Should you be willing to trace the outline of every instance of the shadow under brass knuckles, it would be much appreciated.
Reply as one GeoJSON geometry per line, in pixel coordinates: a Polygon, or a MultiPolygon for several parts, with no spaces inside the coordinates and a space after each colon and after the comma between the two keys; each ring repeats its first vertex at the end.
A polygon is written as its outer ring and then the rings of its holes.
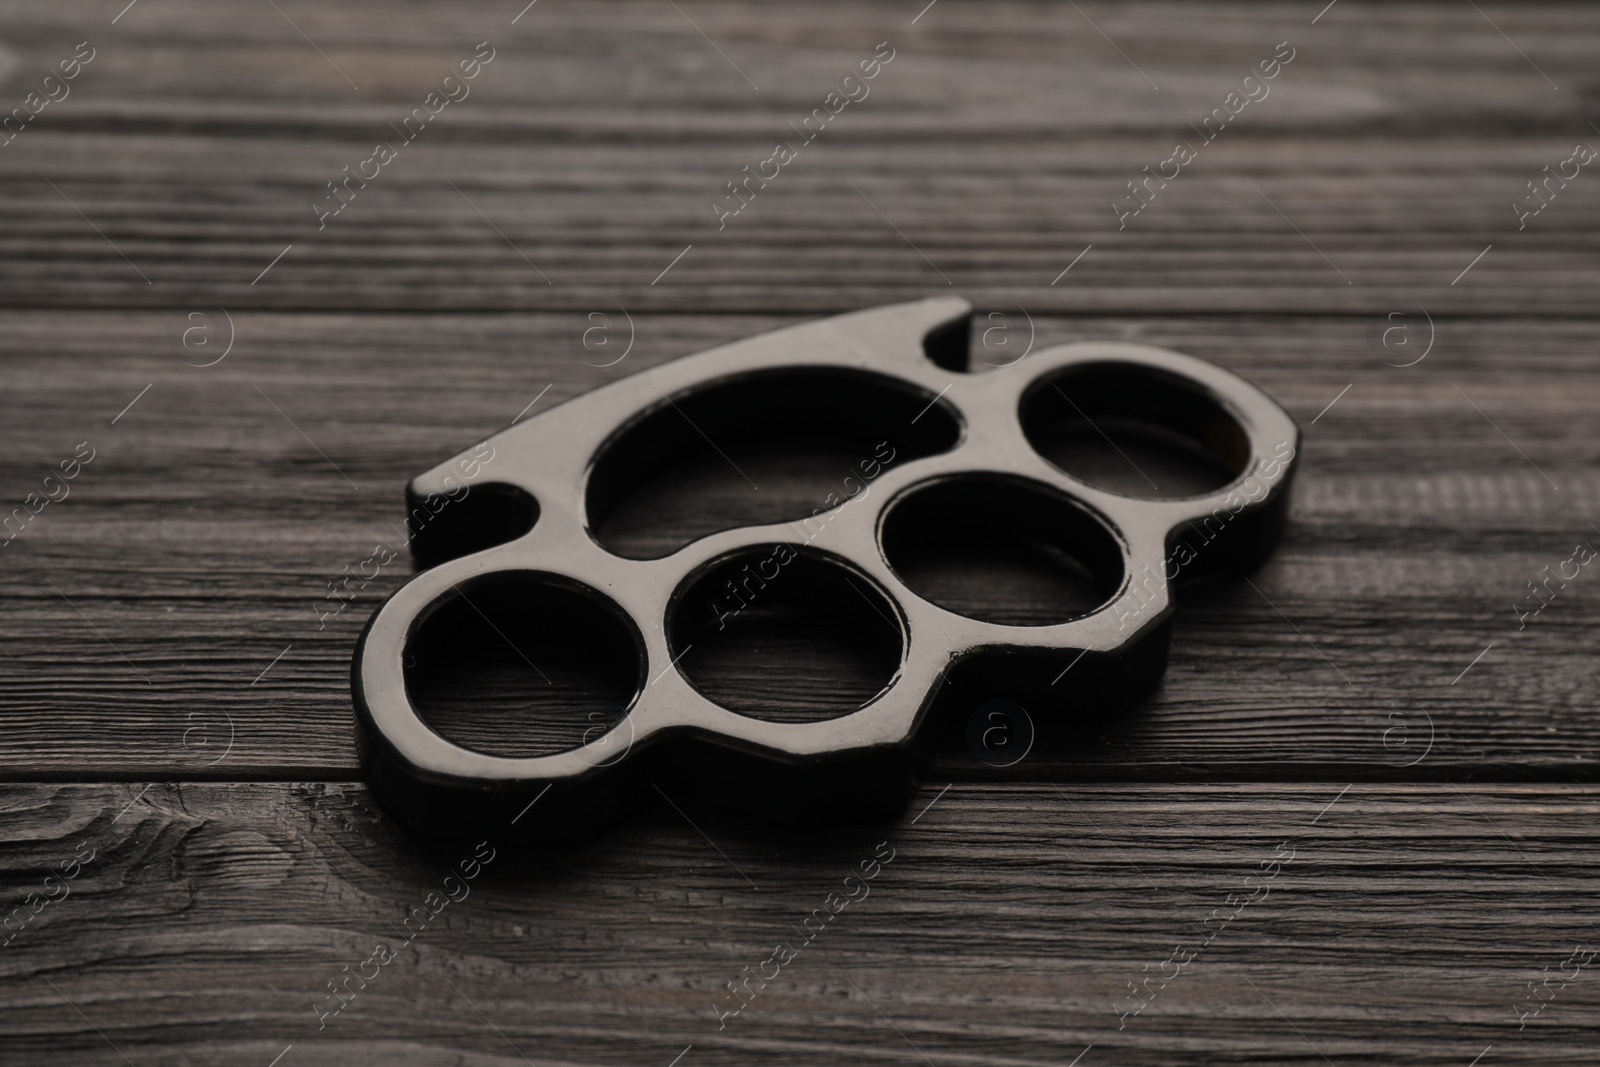
{"type": "Polygon", "coordinates": [[[736,810],[822,820],[883,819],[907,804],[931,735],[952,721],[941,697],[959,688],[1030,702],[1040,734],[1126,707],[1152,689],[1165,669],[1172,586],[1190,578],[1238,575],[1263,561],[1281,531],[1298,449],[1298,431],[1290,416],[1261,391],[1215,365],[1168,350],[1133,343],[1075,343],[1049,348],[1004,369],[966,373],[967,303],[942,297],[817,320],[711,349],[634,375],[528,418],[412,481],[407,492],[413,508],[451,500],[412,545],[422,570],[377,610],[360,639],[351,670],[362,760],[379,801],[405,824],[429,834],[508,824],[536,839],[582,839],[649,799],[667,782],[736,810]],[[471,592],[509,583],[555,591],[553,603],[585,602],[618,621],[633,645],[632,695],[621,718],[567,751],[519,759],[473,751],[429,729],[407,689],[408,646],[429,616],[471,592]],[[727,560],[755,553],[800,559],[872,592],[899,633],[898,667],[888,684],[862,706],[825,721],[771,721],[720,707],[676,663],[683,651],[675,613],[695,596],[696,579],[727,560]],[[803,402],[828,419],[851,419],[909,443],[907,457],[878,474],[869,500],[816,525],[780,522],[713,533],[657,559],[627,559],[601,546],[594,518],[636,482],[692,448],[717,447],[746,410],[750,421],[803,402]],[[962,515],[979,515],[1046,542],[1059,540],[1095,573],[1105,599],[1093,610],[1043,625],[1013,625],[961,615],[917,594],[892,565],[897,516],[929,538],[965,536],[962,515]],[[1063,418],[1101,430],[1097,420],[1141,419],[1185,436],[1227,469],[1220,489],[1179,499],[1144,499],[1100,488],[1067,474],[1036,449],[1038,427],[1063,418]]]}

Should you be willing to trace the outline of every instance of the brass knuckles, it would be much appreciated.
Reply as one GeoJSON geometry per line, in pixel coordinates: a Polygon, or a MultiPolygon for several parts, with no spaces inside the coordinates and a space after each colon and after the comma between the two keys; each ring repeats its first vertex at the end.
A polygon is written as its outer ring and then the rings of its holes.
{"type": "MultiPolygon", "coordinates": [[[[685,773],[740,794],[750,787],[771,802],[840,814],[882,813],[904,804],[913,785],[915,740],[948,670],[986,654],[1005,665],[996,676],[1047,679],[1084,655],[1126,678],[1087,697],[1113,703],[1154,686],[1165,666],[1169,554],[1183,530],[1227,514],[1235,530],[1236,570],[1259,564],[1277,537],[1298,450],[1298,430],[1289,415],[1257,388],[1212,364],[1168,350],[1133,343],[1074,343],[1040,351],[1010,368],[979,374],[956,373],[930,359],[929,336],[964,326],[970,306],[958,298],[939,298],[840,315],[764,334],[661,365],[545,411],[488,439],[494,457],[482,480],[518,487],[537,503],[537,521],[522,537],[424,569],[378,609],[361,637],[352,668],[361,753],[379,800],[404,821],[424,831],[460,828],[464,820],[525,815],[519,828],[543,837],[581,837],[631,808],[661,774],[685,773]],[[898,675],[862,708],[826,722],[766,722],[724,709],[696,690],[674,665],[665,622],[688,577],[737,551],[799,542],[792,522],[715,532],[657,560],[624,559],[606,550],[589,534],[585,491],[598,453],[650,413],[730,378],[796,368],[834,368],[893,377],[954,417],[961,430],[953,448],[884,469],[873,484],[872,506],[845,508],[804,550],[829,557],[878,587],[904,628],[898,675]],[[643,662],[628,713],[604,735],[568,751],[531,758],[504,758],[468,750],[429,730],[409,701],[402,668],[408,642],[421,621],[462,586],[514,572],[533,573],[592,597],[628,621],[643,662]],[[968,472],[988,478],[1025,479],[1057,491],[1097,517],[1120,546],[1124,574],[1121,589],[1091,614],[1050,626],[1001,625],[956,615],[912,593],[889,566],[880,544],[884,516],[914,488],[968,472]],[[1095,488],[1067,475],[1038,454],[1025,437],[1018,411],[1034,386],[1063,369],[1091,363],[1137,368],[1225,411],[1243,433],[1248,454],[1234,483],[1202,496],[1173,500],[1136,499],[1095,488]]],[[[414,503],[459,490],[462,465],[482,451],[462,455],[416,478],[408,491],[414,503]]]]}

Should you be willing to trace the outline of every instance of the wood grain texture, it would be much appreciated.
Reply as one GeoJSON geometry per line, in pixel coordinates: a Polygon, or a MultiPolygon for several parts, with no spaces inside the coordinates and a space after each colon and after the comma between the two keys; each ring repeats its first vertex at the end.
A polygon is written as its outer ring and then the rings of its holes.
{"type": "MultiPolygon", "coordinates": [[[[87,38],[96,58],[0,152],[0,523],[85,441],[96,458],[0,552],[0,1062],[37,1064],[843,1064],[1590,1063],[1598,1008],[1592,966],[1561,980],[1575,946],[1595,946],[1596,594],[1587,570],[1523,628],[1513,606],[1600,523],[1596,185],[1586,169],[1520,230],[1513,201],[1595,132],[1593,56],[1600,11],[1581,4],[1195,4],[602,2],[216,5],[195,0],[0,5],[0,118],[87,38]],[[400,536],[405,480],[525,415],[678,356],[811,317],[941,293],[965,295],[1006,332],[980,359],[1074,340],[1139,340],[1205,357],[1256,382],[1300,419],[1304,456],[1283,545],[1252,581],[1183,595],[1163,686],[1135,712],[1002,772],[978,765],[958,736],[940,750],[913,807],[893,825],[763,833],[702,807],[648,811],[579,852],[529,851],[492,826],[429,847],[403,837],[357,781],[347,667],[362,622],[412,571],[402,559],[335,615],[326,585],[400,536]],[[722,230],[711,205],[883,40],[896,50],[879,78],[722,230]],[[497,50],[480,77],[320,230],[314,205],[481,40],[497,50]],[[1295,59],[1148,207],[1120,227],[1115,202],[1285,40],[1295,59]],[[884,840],[896,859],[735,1017],[727,984],[763,964],[884,840]],[[497,858],[408,945],[398,927],[485,838],[497,858]],[[399,951],[322,1030],[317,1005],[383,941],[399,951]],[[1207,920],[1287,843],[1295,857],[1213,938],[1207,920]],[[1130,988],[1197,943],[1197,953],[1137,1016],[1130,988]]],[[[714,466],[673,482],[631,515],[629,537],[668,543],[775,508],[814,508],[827,479],[792,458],[740,455],[762,471],[763,499],[714,466]]],[[[838,699],[852,680],[802,657],[720,668],[739,699],[838,699]]]]}
{"type": "MultiPolygon", "coordinates": [[[[951,4],[913,24],[897,5],[811,4],[766,12],[710,3],[682,13],[648,0],[591,7],[546,0],[512,26],[503,11],[428,4],[391,18],[378,3],[299,12],[294,26],[269,7],[239,14],[189,0],[123,18],[66,100],[45,110],[5,152],[0,300],[12,306],[492,310],[585,308],[599,295],[634,310],[816,312],[916,298],[951,284],[982,303],[1057,312],[1384,313],[1422,300],[1433,312],[1591,315],[1597,195],[1580,178],[1521,232],[1510,202],[1591,132],[1583,102],[1599,13],[1570,4],[1497,20],[1563,91],[1558,93],[1474,10],[1345,4],[1313,28],[1299,6],[1137,5],[1095,17],[1114,47],[1069,6],[951,4]],[[883,40],[897,51],[864,100],[847,108],[725,229],[709,206],[746,165],[764,159],[883,40]],[[481,38],[493,43],[496,60],[323,229],[312,205],[402,119],[481,38]],[[1125,229],[1111,205],[1197,125],[1280,40],[1295,50],[1291,64],[1125,229]],[[1498,246],[1460,285],[1449,283],[1490,242],[1498,246]],[[1050,281],[1088,244],[1070,285],[1050,281]],[[291,242],[290,256],[258,282],[251,281],[291,242]],[[695,247],[658,285],[651,282],[690,243],[695,247]]],[[[89,4],[11,9],[14,78],[48,70],[100,17],[89,4]]]]}
{"type": "Polygon", "coordinates": [[[3,950],[1,1042],[21,1063],[119,1063],[108,1041],[139,1065],[266,1062],[292,1044],[293,1062],[515,1063],[566,1064],[668,1063],[689,1044],[696,1063],[922,1063],[982,1065],[1065,1064],[1093,1043],[1088,1063],[1337,1062],[1463,1064],[1493,1043],[1497,1062],[1582,1062],[1600,1018],[1594,975],[1585,969],[1519,1031],[1513,1004],[1579,945],[1596,945],[1593,834],[1600,794],[1581,786],[1374,786],[1310,783],[1294,786],[992,786],[923,791],[914,815],[893,825],[742,839],[707,813],[697,820],[716,848],[671,810],[652,815],[574,855],[531,857],[506,844],[494,828],[473,827],[429,854],[398,837],[359,786],[232,784],[8,786],[4,886],[19,900],[75,854],[94,858],[3,950]],[[724,985],[759,967],[886,840],[894,856],[798,953],[722,1030],[715,1004],[737,1004],[724,985]],[[496,857],[426,924],[400,924],[485,837],[496,857]],[[321,1030],[315,1005],[336,1004],[325,987],[382,943],[396,956],[321,1030]],[[1111,1005],[1132,1006],[1126,984],[1156,970],[1180,943],[1198,952],[1140,1014],[1121,1019],[1111,1005]],[[1210,936],[1200,924],[1234,892],[1258,896],[1210,936]],[[1244,887],[1284,842],[1293,856],[1254,890],[1244,887]]]}

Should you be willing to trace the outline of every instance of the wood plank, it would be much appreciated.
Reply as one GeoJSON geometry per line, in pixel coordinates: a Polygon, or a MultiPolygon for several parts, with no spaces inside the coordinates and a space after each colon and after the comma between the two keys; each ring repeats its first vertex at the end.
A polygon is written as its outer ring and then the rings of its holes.
{"type": "Polygon", "coordinates": [[[0,1033],[8,1051],[32,1064],[120,1062],[111,1044],[134,1063],[267,1062],[293,1045],[283,1062],[513,1063],[666,1063],[693,1044],[683,1063],[917,1063],[988,1065],[1066,1063],[1092,1044],[1083,1064],[1254,1058],[1286,1064],[1363,1059],[1406,1064],[1465,1064],[1492,1043],[1495,1062],[1576,1062],[1588,1051],[1600,1008],[1586,968],[1520,1029],[1513,1006],[1597,933],[1584,919],[1600,893],[1589,857],[1600,797],[1592,786],[1363,786],[1332,782],[1292,786],[967,786],[925,791],[910,817],[890,826],[746,836],[709,813],[699,818],[726,860],[674,812],[651,814],[577,854],[528,854],[494,828],[474,828],[430,855],[398,836],[360,787],[310,784],[7,785],[0,881],[18,903],[75,856],[93,856],[5,946],[0,1033]],[[724,985],[767,959],[886,840],[894,856],[780,973],[719,1031],[716,1002],[737,1003],[724,985]],[[495,856],[433,919],[396,934],[401,922],[486,837],[495,856]],[[324,983],[358,966],[383,941],[395,955],[320,1031],[316,1004],[335,1004],[324,983]],[[1131,982],[1157,972],[1180,944],[1196,953],[1138,1015],[1119,1018],[1131,982]],[[1238,915],[1200,925],[1216,908],[1238,915]]]}
{"type": "MultiPolygon", "coordinates": [[[[608,5],[609,17],[549,0],[512,28],[495,8],[423,7],[398,20],[372,4],[297,15],[326,61],[275,11],[226,17],[195,1],[127,15],[66,98],[9,145],[0,201],[0,306],[503,310],[588,308],[598,297],[641,311],[812,313],[918,297],[953,284],[985,304],[1021,303],[1040,313],[1387,313],[1401,300],[1455,313],[1592,315],[1596,193],[1580,178],[1519,232],[1511,201],[1590,133],[1579,95],[1549,89],[1585,78],[1596,13],[1573,5],[1497,16],[1539,60],[1536,70],[1474,11],[1448,18],[1434,5],[1344,6],[1312,28],[1294,6],[1129,7],[1097,16],[1114,49],[1075,11],[944,2],[913,26],[897,5],[823,5],[760,16],[710,4],[690,20],[658,3],[608,5]],[[722,230],[709,204],[883,38],[899,49],[870,94],[722,230]],[[342,168],[364,158],[481,33],[504,46],[464,100],[449,109],[322,230],[313,206],[342,168]],[[1154,166],[1283,38],[1298,50],[1268,96],[1241,116],[1124,229],[1111,205],[1145,166],[1154,166]],[[693,27],[763,72],[757,93],[693,27]],[[1087,245],[1095,247],[1066,284],[1050,282],[1087,245]],[[1450,284],[1488,244],[1497,247],[1458,284],[1450,284]],[[651,282],[691,243],[695,248],[656,285],[651,282]]],[[[38,13],[20,6],[13,70],[48,69],[90,11],[69,5],[38,13]]]]}
{"type": "MultiPolygon", "coordinates": [[[[1546,139],[1508,143],[1493,166],[1443,145],[1423,165],[1470,172],[1442,191],[1428,169],[1375,182],[1362,170],[1329,171],[1328,156],[1364,157],[1364,139],[1275,138],[1268,149],[1240,141],[1219,148],[1214,168],[1184,179],[1120,232],[1111,204],[1138,169],[1171,149],[1164,141],[1090,142],[1070,154],[1054,148],[1004,148],[1001,162],[962,145],[899,151],[886,161],[868,131],[861,145],[836,144],[721,232],[708,205],[748,151],[686,177],[704,148],[519,149],[502,145],[419,144],[394,180],[370,188],[321,234],[311,206],[322,182],[351,159],[351,149],[327,148],[313,161],[271,143],[232,143],[228,149],[277,174],[250,182],[206,172],[218,141],[202,136],[167,144],[146,174],[72,169],[89,143],[110,146],[105,134],[35,144],[35,161],[7,181],[7,248],[31,269],[12,269],[0,294],[8,306],[203,306],[413,310],[571,309],[603,299],[637,310],[820,311],[917,298],[953,285],[984,304],[1021,304],[1039,312],[1318,312],[1378,314],[1420,302],[1437,313],[1590,315],[1597,198],[1578,183],[1518,233],[1511,194],[1572,147],[1546,139]],[[51,178],[134,264],[104,242],[43,178],[51,178]],[[1086,246],[1094,247],[1060,286],[1051,284],[1086,246]],[[1456,285],[1451,284],[1490,243],[1497,246],[1456,285]],[[657,285],[651,283],[691,243],[694,247],[657,285]],[[262,271],[291,243],[295,248],[257,283],[262,271]]],[[[142,139],[115,155],[136,158],[149,147],[142,139]]]]}

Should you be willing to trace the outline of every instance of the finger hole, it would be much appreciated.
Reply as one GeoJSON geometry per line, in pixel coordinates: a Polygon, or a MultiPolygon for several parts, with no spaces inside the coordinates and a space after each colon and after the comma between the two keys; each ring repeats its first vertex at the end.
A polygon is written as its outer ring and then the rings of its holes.
{"type": "Polygon", "coordinates": [[[903,632],[897,611],[873,581],[838,562],[788,545],[767,545],[723,558],[685,581],[670,613],[668,635],[679,670],[700,693],[731,712],[770,722],[813,722],[849,714],[872,700],[893,681],[902,659],[903,632]]]}
{"type": "Polygon", "coordinates": [[[1039,454],[1063,472],[1087,484],[1123,495],[1148,499],[1179,499],[1210,493],[1234,481],[1249,463],[1250,445],[1244,430],[1215,397],[1196,383],[1164,371],[1128,363],[1095,363],[1071,367],[1041,378],[1025,392],[1019,413],[1024,434],[1039,454]]]}
{"type": "Polygon", "coordinates": [[[406,690],[420,718],[439,736],[477,753],[514,758],[546,756],[602,741],[625,714],[642,685],[642,642],[620,609],[594,591],[567,580],[536,573],[495,574],[457,587],[439,600],[415,627],[404,659],[406,690]]]}
{"type": "Polygon", "coordinates": [[[883,552],[894,572],[918,595],[952,612],[982,621],[1021,626],[1051,625],[1080,617],[1102,606],[1121,587],[1124,568],[1121,546],[1105,524],[1067,497],[1037,483],[994,476],[964,475],[919,487],[892,505],[882,527],[883,552]]]}

